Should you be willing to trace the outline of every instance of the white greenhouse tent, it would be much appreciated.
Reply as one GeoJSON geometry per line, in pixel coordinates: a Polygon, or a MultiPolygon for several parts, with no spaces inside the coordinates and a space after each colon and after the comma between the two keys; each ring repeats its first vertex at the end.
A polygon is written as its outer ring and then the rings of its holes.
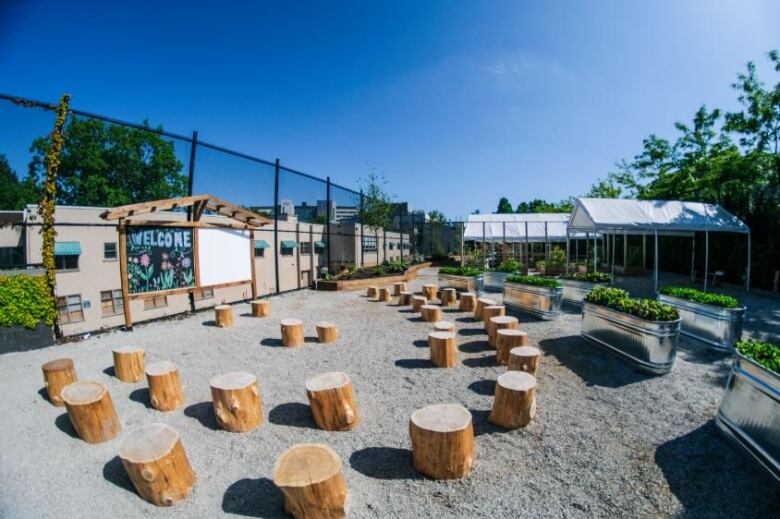
{"type": "Polygon", "coordinates": [[[464,232],[464,240],[469,241],[502,242],[527,242],[531,243],[546,242],[565,242],[567,238],[567,225],[570,218],[570,213],[509,213],[505,214],[470,214],[464,232]]]}
{"type": "Polygon", "coordinates": [[[612,264],[614,270],[614,238],[616,234],[653,236],[655,240],[654,252],[653,287],[657,292],[658,286],[658,235],[694,236],[694,232],[703,232],[705,236],[704,287],[706,291],[709,268],[709,233],[714,232],[727,232],[747,234],[747,267],[745,277],[745,286],[749,291],[750,281],[750,229],[742,221],[718,205],[694,202],[618,199],[577,198],[568,225],[569,232],[603,233],[612,236],[613,241],[612,254],[612,264]]]}

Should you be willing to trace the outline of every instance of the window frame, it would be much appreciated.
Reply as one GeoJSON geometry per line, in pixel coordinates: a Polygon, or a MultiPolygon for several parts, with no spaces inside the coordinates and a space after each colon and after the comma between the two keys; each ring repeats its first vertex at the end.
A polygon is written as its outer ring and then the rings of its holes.
{"type": "Polygon", "coordinates": [[[168,306],[167,295],[163,294],[158,295],[151,295],[143,299],[144,305],[144,310],[152,310],[157,309],[164,308],[168,306]],[[162,298],[163,303],[159,305],[158,300],[162,298]]]}
{"type": "Polygon", "coordinates": [[[197,289],[193,291],[193,297],[195,301],[198,301],[212,299],[214,298],[214,287],[202,287],[204,288],[197,289]]]}
{"type": "Polygon", "coordinates": [[[103,261],[109,262],[118,261],[118,251],[117,242],[104,242],[103,253],[103,261]],[[108,249],[107,251],[107,246],[113,246],[113,257],[107,255],[108,249]]]}
{"type": "Polygon", "coordinates": [[[312,253],[313,248],[311,242],[307,241],[302,241],[300,242],[299,243],[299,250],[301,255],[311,255],[312,253]]]}
{"type": "Polygon", "coordinates": [[[79,271],[79,263],[80,255],[55,255],[55,266],[57,271],[62,272],[72,272],[79,271]],[[66,265],[68,258],[75,258],[75,267],[66,265]],[[64,266],[60,266],[60,261],[61,259],[64,266]]]}
{"type": "Polygon", "coordinates": [[[70,294],[65,296],[57,296],[56,309],[60,324],[71,324],[85,321],[83,302],[81,294],[70,294]],[[80,319],[73,319],[71,314],[80,314],[80,319]],[[77,298],[79,302],[72,302],[70,298],[77,298]],[[78,310],[71,309],[71,307],[75,307],[78,304],[78,310]]]}
{"type": "Polygon", "coordinates": [[[123,314],[124,312],[124,300],[122,296],[122,289],[111,289],[111,290],[100,291],[101,299],[101,307],[102,317],[105,318],[123,314]],[[107,307],[105,303],[110,302],[111,306],[111,313],[106,312],[107,307]],[[105,294],[109,295],[109,299],[104,299],[105,294]]]}

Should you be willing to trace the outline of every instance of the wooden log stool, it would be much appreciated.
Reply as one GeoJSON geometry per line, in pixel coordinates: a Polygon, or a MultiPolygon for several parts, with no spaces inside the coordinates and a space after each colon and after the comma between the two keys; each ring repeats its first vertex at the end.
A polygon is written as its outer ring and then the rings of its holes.
{"type": "Polygon", "coordinates": [[[412,310],[415,314],[421,312],[421,307],[427,304],[427,299],[423,296],[415,295],[411,297],[411,302],[412,310]]]}
{"type": "Polygon", "coordinates": [[[435,331],[428,334],[428,342],[430,353],[430,360],[435,366],[443,368],[454,368],[457,363],[457,352],[455,334],[451,332],[439,331],[435,331]]]}
{"type": "Polygon", "coordinates": [[[540,362],[541,356],[540,350],[534,347],[522,345],[509,350],[508,366],[508,370],[515,371],[521,371],[529,373],[531,375],[536,376],[540,362]]]}
{"type": "Polygon", "coordinates": [[[456,294],[456,290],[453,288],[445,288],[441,290],[440,298],[442,306],[449,307],[454,306],[457,301],[456,294]]]}
{"type": "Polygon", "coordinates": [[[321,343],[330,343],[335,341],[339,338],[339,333],[335,323],[331,322],[318,322],[315,326],[317,331],[318,341],[321,343]]]}
{"type": "Polygon", "coordinates": [[[230,432],[245,432],[255,429],[262,421],[262,406],[256,376],[245,372],[232,372],[213,377],[210,382],[213,406],[217,423],[220,428],[230,432]]]}
{"type": "Polygon", "coordinates": [[[164,412],[176,410],[183,405],[184,401],[183,388],[180,381],[179,370],[173,362],[167,361],[161,361],[151,364],[146,367],[146,373],[149,390],[150,402],[153,408],[164,412]]]}
{"type": "Polygon", "coordinates": [[[284,511],[298,519],[340,519],[346,517],[347,497],[347,488],[342,472],[342,462],[336,451],[323,444],[297,444],[284,451],[276,461],[273,471],[273,482],[281,490],[285,497],[284,511]]]}
{"type": "Polygon", "coordinates": [[[49,401],[55,406],[60,407],[65,405],[61,397],[61,393],[64,388],[78,379],[73,360],[69,358],[61,358],[44,363],[41,367],[43,372],[44,382],[47,392],[49,401]]]}
{"type": "Polygon", "coordinates": [[[511,357],[510,353],[512,349],[521,346],[525,346],[528,342],[528,337],[525,331],[517,329],[502,329],[496,331],[496,358],[498,363],[505,365],[509,363],[511,357]]]}
{"type": "Polygon", "coordinates": [[[396,296],[400,296],[402,293],[407,291],[407,283],[405,282],[396,282],[394,283],[393,284],[393,295],[396,296]]]}
{"type": "Polygon", "coordinates": [[[490,346],[497,347],[497,331],[503,329],[517,329],[519,326],[518,319],[512,316],[500,315],[498,316],[490,317],[488,328],[488,341],[490,346]]]}
{"type": "Polygon", "coordinates": [[[493,407],[488,419],[490,423],[503,428],[513,429],[525,426],[532,420],[535,414],[536,406],[535,396],[536,392],[536,378],[529,374],[519,371],[508,371],[498,377],[495,392],[493,407]]]}
{"type": "Polygon", "coordinates": [[[477,299],[476,294],[467,292],[465,292],[460,294],[460,301],[459,310],[465,312],[474,312],[476,308],[477,299]]]}
{"type": "Polygon", "coordinates": [[[434,323],[434,331],[454,332],[455,330],[454,323],[445,320],[441,320],[434,323]]]}
{"type": "Polygon", "coordinates": [[[307,380],[305,384],[307,394],[315,421],[321,429],[331,431],[344,431],[351,430],[357,427],[359,423],[359,414],[352,385],[348,375],[342,372],[329,372],[318,375],[307,380]]]}
{"type": "Polygon", "coordinates": [[[420,409],[411,414],[409,426],[413,457],[413,463],[416,469],[427,476],[436,479],[451,479],[462,478],[469,474],[473,466],[475,454],[474,449],[472,417],[468,410],[458,404],[437,404],[420,409]]]}
{"type": "Polygon", "coordinates": [[[483,321],[483,311],[485,306],[496,306],[497,304],[495,300],[487,298],[477,298],[474,310],[474,314],[473,316],[476,321],[483,321]]]}
{"type": "Polygon", "coordinates": [[[378,301],[385,302],[389,302],[392,300],[392,296],[391,289],[388,287],[382,287],[379,289],[378,296],[378,301]]]}
{"type": "Polygon", "coordinates": [[[437,299],[437,294],[438,288],[436,284],[424,284],[422,288],[422,294],[430,301],[437,299]]]}
{"type": "Polygon", "coordinates": [[[251,302],[251,312],[253,317],[268,317],[271,313],[271,304],[270,300],[256,300],[251,302]]]}
{"type": "Polygon", "coordinates": [[[398,299],[398,305],[401,306],[407,306],[411,304],[411,300],[413,295],[411,292],[407,291],[402,291],[399,296],[398,299]]]}
{"type": "Polygon", "coordinates": [[[117,379],[123,382],[134,383],[139,381],[144,377],[145,351],[141,348],[127,346],[125,347],[119,347],[112,350],[114,365],[114,373],[117,379]]]}
{"type": "Polygon", "coordinates": [[[231,305],[219,305],[214,307],[215,313],[215,325],[222,328],[227,327],[232,327],[234,323],[234,319],[233,312],[231,305]]]}
{"type": "Polygon", "coordinates": [[[285,347],[298,347],[304,345],[304,330],[302,321],[298,319],[283,319],[280,324],[281,328],[281,338],[282,342],[285,347]]]}
{"type": "Polygon", "coordinates": [[[61,397],[64,402],[70,420],[79,437],[88,443],[102,443],[115,437],[122,429],[110,395],[106,387],[102,383],[91,381],[77,381],[65,387],[61,393],[61,397]]]}
{"type": "Polygon", "coordinates": [[[440,320],[442,316],[441,311],[441,306],[431,304],[421,305],[421,316],[424,321],[434,323],[440,320]]]}
{"type": "Polygon", "coordinates": [[[160,423],[153,423],[133,430],[123,439],[119,452],[119,457],[130,479],[139,495],[145,500],[157,506],[170,506],[186,497],[195,483],[196,478],[182,445],[178,431],[167,425],[160,423]]]}
{"type": "Polygon", "coordinates": [[[366,292],[366,297],[372,299],[376,299],[378,295],[378,287],[376,286],[368,286],[366,292]]]}

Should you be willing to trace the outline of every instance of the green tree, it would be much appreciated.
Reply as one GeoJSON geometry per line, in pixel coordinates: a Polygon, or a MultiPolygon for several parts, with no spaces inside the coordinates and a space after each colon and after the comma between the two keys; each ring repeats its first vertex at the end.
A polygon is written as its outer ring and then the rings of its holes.
{"type": "Polygon", "coordinates": [[[28,204],[39,204],[42,194],[41,190],[36,186],[35,179],[28,177],[22,180],[18,178],[16,173],[11,167],[5,155],[0,154],[0,186],[4,186],[0,190],[0,210],[19,210],[28,204]]]}
{"type": "Polygon", "coordinates": [[[393,207],[393,201],[395,196],[387,193],[386,188],[387,182],[385,178],[372,169],[366,177],[359,180],[364,195],[363,206],[363,211],[361,217],[364,224],[373,229],[383,229],[390,226],[393,207]]]}
{"type": "Polygon", "coordinates": [[[507,197],[501,197],[498,204],[497,213],[502,214],[513,213],[514,211],[512,206],[507,197]]]}
{"type": "Polygon", "coordinates": [[[443,224],[447,222],[445,215],[440,211],[435,209],[428,212],[428,218],[431,223],[438,224],[443,224]]]}
{"type": "MultiPolygon", "coordinates": [[[[144,121],[145,130],[104,123],[98,120],[71,117],[64,133],[65,137],[57,179],[57,203],[69,205],[112,206],[186,195],[187,189],[187,178],[181,171],[183,166],[176,156],[173,143],[166,140],[158,133],[162,128],[153,129],[144,121]]],[[[31,147],[33,158],[29,167],[29,176],[37,181],[42,176],[46,166],[46,151],[50,144],[50,136],[35,139],[31,147]]]]}
{"type": "Polygon", "coordinates": [[[540,199],[535,199],[529,202],[520,202],[517,207],[516,213],[562,213],[569,212],[573,209],[573,204],[572,200],[563,200],[559,202],[550,202],[540,199]]]}

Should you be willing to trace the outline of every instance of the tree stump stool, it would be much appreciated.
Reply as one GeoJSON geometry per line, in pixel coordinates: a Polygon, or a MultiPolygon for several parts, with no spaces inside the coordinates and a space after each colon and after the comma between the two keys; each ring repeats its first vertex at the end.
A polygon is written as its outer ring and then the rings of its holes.
{"type": "Polygon", "coordinates": [[[335,341],[339,338],[339,333],[335,323],[329,322],[319,322],[315,324],[316,328],[318,339],[320,343],[330,343],[335,341]]]}
{"type": "Polygon", "coordinates": [[[257,317],[266,317],[270,315],[271,311],[271,302],[268,300],[256,300],[251,302],[251,310],[252,316],[257,317]]]}
{"type": "Polygon", "coordinates": [[[281,326],[281,338],[282,342],[285,347],[298,347],[304,345],[304,331],[302,321],[298,319],[283,319],[280,324],[281,326]]]}
{"type": "Polygon", "coordinates": [[[454,325],[451,321],[441,320],[434,323],[434,331],[454,332],[455,329],[454,325]]]}
{"type": "MultiPolygon", "coordinates": [[[[483,327],[488,336],[488,342],[490,342],[490,338],[492,327],[491,321],[492,317],[501,316],[505,316],[505,307],[502,305],[495,305],[493,306],[485,306],[483,309],[483,327]]],[[[496,342],[494,340],[493,344],[496,342]]]]}
{"type": "Polygon", "coordinates": [[[262,421],[262,406],[256,377],[250,373],[242,372],[232,372],[214,377],[210,381],[213,406],[217,423],[220,428],[230,432],[245,432],[255,429],[262,421]]]}
{"type": "Polygon", "coordinates": [[[61,393],[61,397],[64,402],[70,420],[79,437],[88,443],[102,443],[115,437],[121,430],[121,425],[113,404],[110,394],[105,386],[99,382],[89,381],[77,381],[65,387],[61,393]]]}
{"type": "Polygon", "coordinates": [[[146,373],[149,390],[150,402],[153,408],[164,412],[176,410],[183,405],[184,401],[183,388],[180,381],[179,371],[175,364],[169,361],[161,361],[153,364],[146,367],[146,373]]]}
{"type": "Polygon", "coordinates": [[[459,310],[465,312],[474,312],[476,308],[476,304],[477,300],[476,294],[472,293],[465,292],[460,294],[460,301],[459,310]]]}
{"type": "Polygon", "coordinates": [[[285,497],[285,511],[297,519],[340,519],[346,517],[347,489],[342,473],[342,461],[336,452],[324,444],[297,444],[284,451],[276,461],[273,471],[273,482],[281,490],[285,497]]]}
{"type": "Polygon", "coordinates": [[[392,296],[391,289],[388,287],[381,287],[379,290],[378,300],[382,302],[389,302],[392,300],[392,296]]]}
{"type": "Polygon", "coordinates": [[[441,310],[439,306],[431,304],[421,305],[421,316],[424,321],[434,323],[442,319],[441,310]]]}
{"type": "Polygon", "coordinates": [[[65,405],[61,397],[61,393],[64,388],[70,384],[77,381],[78,379],[73,360],[69,358],[61,358],[44,363],[41,367],[43,372],[44,382],[50,403],[56,406],[61,407],[65,405]]]}
{"type": "Polygon", "coordinates": [[[439,331],[435,331],[428,334],[428,342],[430,353],[430,360],[435,366],[443,368],[454,368],[457,363],[457,352],[455,334],[451,332],[439,331]]]}
{"type": "Polygon", "coordinates": [[[488,328],[488,341],[490,346],[497,347],[497,331],[503,329],[517,329],[519,326],[518,319],[512,316],[500,315],[498,316],[490,317],[488,328]]]}
{"type": "Polygon", "coordinates": [[[454,306],[457,301],[456,294],[456,290],[453,288],[445,288],[441,290],[440,298],[442,306],[449,307],[454,306]]]}
{"type": "Polygon", "coordinates": [[[357,427],[359,423],[359,415],[354,393],[349,377],[344,372],[329,372],[318,375],[307,380],[305,384],[307,394],[315,421],[321,429],[331,431],[344,431],[351,430],[357,427]]]}
{"type": "Polygon", "coordinates": [[[396,296],[400,296],[402,293],[407,291],[407,283],[405,282],[395,282],[393,285],[393,295],[396,296]]]}
{"type": "Polygon", "coordinates": [[[153,423],[133,430],[121,443],[119,454],[122,464],[137,492],[143,499],[157,506],[170,506],[184,499],[194,485],[196,478],[182,445],[178,431],[167,425],[160,423],[153,423]]]}
{"type": "Polygon", "coordinates": [[[411,300],[413,295],[411,292],[407,291],[402,291],[399,296],[398,301],[398,305],[401,306],[407,306],[411,304],[411,300]]]}
{"type": "Polygon", "coordinates": [[[217,327],[231,327],[234,323],[234,319],[232,307],[229,305],[219,305],[214,307],[215,313],[215,323],[217,327]]]}
{"type": "Polygon", "coordinates": [[[411,302],[412,310],[415,314],[421,312],[421,307],[427,304],[427,299],[423,296],[419,296],[415,295],[411,297],[411,302]]]}
{"type": "Polygon", "coordinates": [[[487,298],[477,298],[474,310],[474,318],[477,322],[483,320],[483,311],[485,306],[496,306],[497,304],[495,300],[487,298]]]}
{"type": "Polygon", "coordinates": [[[424,284],[422,288],[422,294],[430,301],[437,299],[437,294],[438,288],[436,284],[424,284]]]}
{"type": "Polygon", "coordinates": [[[534,347],[528,346],[518,346],[509,350],[508,363],[508,370],[515,371],[521,371],[529,373],[531,375],[536,376],[540,362],[541,354],[540,350],[534,347]]]}
{"type": "Polygon", "coordinates": [[[112,350],[114,365],[114,373],[117,379],[123,382],[132,383],[138,382],[144,377],[145,353],[142,348],[132,347],[119,347],[112,350]]]}
{"type": "Polygon", "coordinates": [[[368,286],[366,292],[366,297],[373,299],[377,298],[378,294],[378,287],[376,286],[368,286]]]}
{"type": "Polygon", "coordinates": [[[495,392],[493,407],[488,419],[494,425],[509,429],[513,429],[525,426],[532,420],[535,414],[536,406],[535,396],[536,392],[536,378],[529,374],[519,371],[508,371],[498,377],[495,392]]]}
{"type": "Polygon", "coordinates": [[[528,341],[528,337],[526,332],[518,329],[502,329],[496,331],[496,359],[500,364],[507,365],[511,357],[510,353],[513,348],[526,345],[528,341]]]}
{"type": "Polygon", "coordinates": [[[468,410],[458,404],[437,404],[420,409],[411,414],[409,427],[413,456],[413,464],[418,471],[429,477],[436,479],[453,479],[465,477],[472,469],[475,455],[474,450],[472,417],[468,410]]]}

